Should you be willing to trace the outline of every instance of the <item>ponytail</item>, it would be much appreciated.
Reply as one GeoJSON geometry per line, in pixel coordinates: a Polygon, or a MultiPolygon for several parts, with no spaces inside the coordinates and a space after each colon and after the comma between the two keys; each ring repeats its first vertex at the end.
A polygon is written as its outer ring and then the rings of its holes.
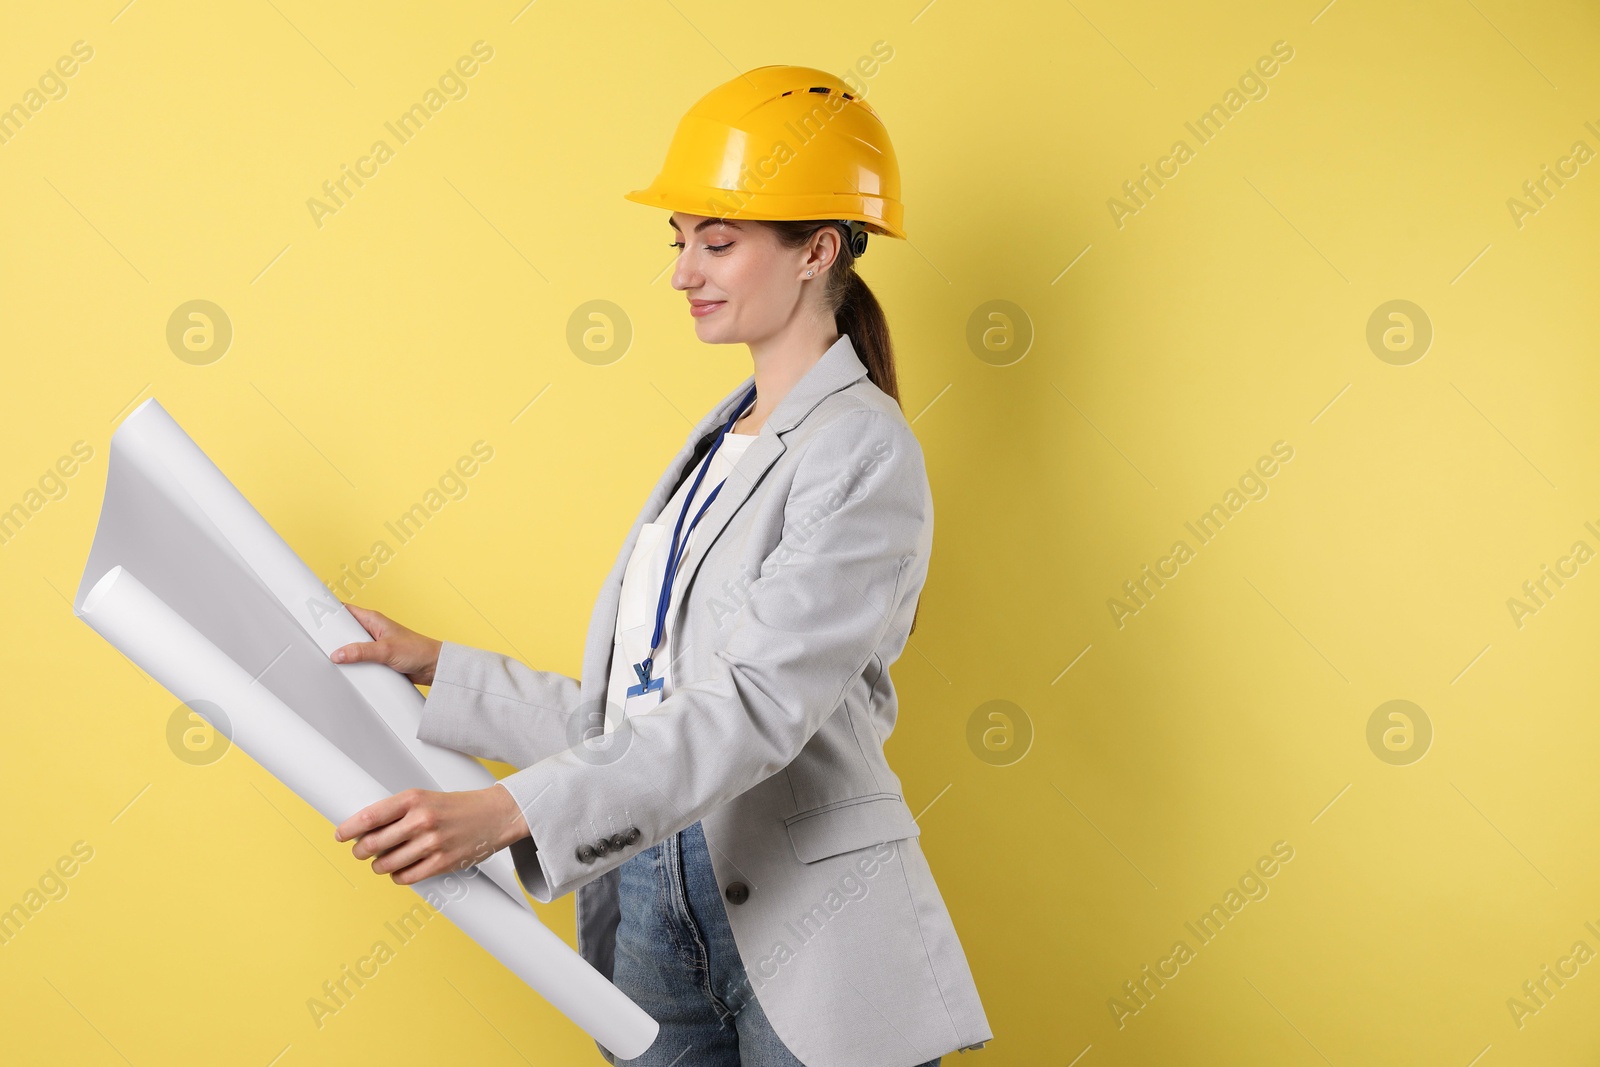
{"type": "Polygon", "coordinates": [[[900,403],[891,341],[886,318],[878,301],[866,283],[856,271],[852,258],[840,265],[840,301],[835,310],[836,329],[843,334],[847,334],[867,368],[869,377],[879,389],[900,403]]]}

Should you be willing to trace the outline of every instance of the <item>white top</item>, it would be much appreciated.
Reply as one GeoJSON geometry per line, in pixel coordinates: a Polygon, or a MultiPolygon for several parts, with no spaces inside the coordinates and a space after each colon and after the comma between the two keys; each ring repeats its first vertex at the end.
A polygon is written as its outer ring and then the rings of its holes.
{"type": "MultiPolygon", "coordinates": [[[[627,688],[639,682],[634,668],[649,652],[649,644],[654,631],[656,611],[674,529],[686,497],[695,480],[696,467],[691,467],[681,484],[654,521],[643,523],[624,572],[608,688],[604,730],[611,733],[623,715],[627,688]]],[[[693,547],[700,539],[704,518],[681,549],[681,559],[663,627],[662,643],[652,663],[651,678],[662,678],[662,700],[672,693],[672,615],[687,583],[693,547]]],[[[713,489],[723,481],[757,435],[729,432],[723,437],[683,522],[686,529],[713,489]]]]}

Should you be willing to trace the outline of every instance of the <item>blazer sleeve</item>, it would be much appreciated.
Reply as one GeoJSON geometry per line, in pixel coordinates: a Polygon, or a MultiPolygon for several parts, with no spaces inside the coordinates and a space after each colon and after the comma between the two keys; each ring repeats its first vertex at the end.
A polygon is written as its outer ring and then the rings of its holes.
{"type": "Polygon", "coordinates": [[[931,543],[932,505],[920,446],[900,413],[858,408],[843,413],[803,446],[789,491],[781,537],[736,612],[722,622],[726,631],[707,677],[680,685],[652,711],[623,720],[603,761],[578,748],[559,751],[499,781],[515,798],[532,834],[510,848],[524,887],[541,903],[562,896],[690,824],[790,764],[839,703],[846,688],[875,654],[894,618],[907,577],[926,574],[924,557],[931,543]],[[628,843],[597,856],[583,845],[620,833],[628,843]]]}
{"type": "Polygon", "coordinates": [[[565,675],[531,668],[508,655],[444,640],[432,684],[423,706],[417,738],[475,756],[525,768],[563,749],[582,736],[582,723],[577,721],[580,705],[579,682],[565,675]]]}

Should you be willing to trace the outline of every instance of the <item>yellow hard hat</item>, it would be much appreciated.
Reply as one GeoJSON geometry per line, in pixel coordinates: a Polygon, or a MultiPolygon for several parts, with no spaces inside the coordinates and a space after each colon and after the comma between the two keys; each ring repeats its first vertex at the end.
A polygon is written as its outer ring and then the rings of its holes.
{"type": "Polygon", "coordinates": [[[841,79],[815,68],[784,65],[758,67],[713,89],[694,104],[678,124],[661,171],[649,187],[624,194],[626,200],[694,215],[755,220],[835,219],[848,221],[857,255],[864,249],[866,232],[904,239],[899,166],[885,127],[872,107],[841,79]]]}

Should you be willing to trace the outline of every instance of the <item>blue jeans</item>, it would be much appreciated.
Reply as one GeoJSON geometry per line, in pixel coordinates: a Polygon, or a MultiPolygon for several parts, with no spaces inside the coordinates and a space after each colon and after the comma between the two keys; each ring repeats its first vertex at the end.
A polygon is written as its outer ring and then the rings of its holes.
{"type": "MultiPolygon", "coordinates": [[[[661,1024],[656,1042],[639,1058],[616,1061],[617,1067],[804,1067],[772,1030],[740,960],[699,822],[631,858],[620,867],[619,912],[613,982],[661,1024]]],[[[940,1057],[919,1066],[939,1067],[940,1057]]]]}

